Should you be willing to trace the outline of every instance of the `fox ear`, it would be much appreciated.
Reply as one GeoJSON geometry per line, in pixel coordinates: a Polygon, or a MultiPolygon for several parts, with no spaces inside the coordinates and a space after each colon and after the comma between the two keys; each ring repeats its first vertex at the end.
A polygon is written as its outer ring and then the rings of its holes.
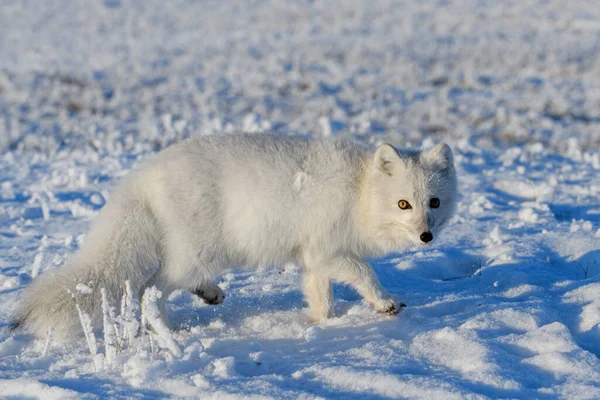
{"type": "Polygon", "coordinates": [[[403,165],[403,161],[400,157],[395,149],[391,145],[387,144],[381,144],[377,149],[375,153],[374,159],[374,163],[375,171],[388,176],[392,176],[399,167],[403,165]]]}
{"type": "Polygon", "coordinates": [[[426,163],[439,168],[440,169],[445,169],[449,167],[453,166],[453,156],[452,151],[448,145],[444,143],[441,143],[429,150],[425,151],[421,153],[421,159],[426,163]]]}

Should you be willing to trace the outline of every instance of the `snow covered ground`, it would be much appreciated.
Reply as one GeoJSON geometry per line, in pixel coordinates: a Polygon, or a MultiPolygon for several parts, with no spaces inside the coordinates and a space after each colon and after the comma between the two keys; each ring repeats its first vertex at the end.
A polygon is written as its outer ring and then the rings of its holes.
{"type": "Polygon", "coordinates": [[[600,398],[600,8],[592,1],[529,0],[504,2],[466,0],[412,1],[218,1],[98,0],[88,1],[0,0],[0,398],[284,398],[297,399],[328,398],[600,398]],[[347,137],[373,144],[385,141],[402,146],[425,146],[445,140],[455,149],[461,193],[457,216],[434,247],[372,261],[384,285],[409,305],[398,318],[378,315],[348,287],[335,286],[337,317],[317,325],[310,323],[299,287],[299,270],[289,265],[257,272],[231,271],[218,282],[228,296],[221,306],[207,306],[186,291],[171,296],[170,312],[179,329],[172,335],[184,354],[175,358],[166,348],[121,354],[114,365],[96,372],[83,336],[63,344],[51,343],[44,355],[44,342],[8,330],[11,313],[22,290],[39,274],[59,266],[75,252],[90,220],[104,204],[116,182],[139,160],[183,137],[237,131],[269,130],[286,134],[347,137]]]}

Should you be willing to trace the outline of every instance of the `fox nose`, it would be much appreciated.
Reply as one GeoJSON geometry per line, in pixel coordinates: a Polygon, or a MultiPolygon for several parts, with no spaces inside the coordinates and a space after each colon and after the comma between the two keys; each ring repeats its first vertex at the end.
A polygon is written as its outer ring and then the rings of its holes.
{"type": "Polygon", "coordinates": [[[429,232],[425,232],[421,234],[420,237],[421,240],[426,243],[430,242],[433,238],[433,235],[429,232]]]}

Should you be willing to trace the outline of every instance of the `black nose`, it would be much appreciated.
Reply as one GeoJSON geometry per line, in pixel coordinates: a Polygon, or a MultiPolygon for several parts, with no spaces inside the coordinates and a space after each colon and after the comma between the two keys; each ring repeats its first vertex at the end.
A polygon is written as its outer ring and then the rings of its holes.
{"type": "Polygon", "coordinates": [[[426,243],[430,242],[433,238],[433,235],[429,232],[425,232],[421,234],[420,237],[421,240],[426,243]]]}

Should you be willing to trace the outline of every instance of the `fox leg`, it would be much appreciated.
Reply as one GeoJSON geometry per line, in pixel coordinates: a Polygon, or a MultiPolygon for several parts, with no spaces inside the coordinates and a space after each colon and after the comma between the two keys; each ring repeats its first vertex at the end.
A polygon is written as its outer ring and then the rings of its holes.
{"type": "Polygon", "coordinates": [[[312,318],[316,321],[329,318],[334,316],[334,306],[332,286],[328,277],[320,274],[309,271],[303,273],[303,288],[304,294],[309,306],[312,318]]]}
{"type": "Polygon", "coordinates": [[[380,282],[371,266],[361,260],[348,256],[346,257],[336,257],[328,263],[326,273],[331,279],[345,283],[354,287],[359,293],[365,299],[380,313],[386,313],[394,315],[399,313],[406,305],[399,299],[387,292],[380,282]]]}
{"type": "Polygon", "coordinates": [[[223,292],[217,284],[211,281],[207,281],[199,285],[193,290],[191,292],[195,295],[201,298],[206,304],[213,305],[217,305],[223,302],[225,296],[223,292]]]}

